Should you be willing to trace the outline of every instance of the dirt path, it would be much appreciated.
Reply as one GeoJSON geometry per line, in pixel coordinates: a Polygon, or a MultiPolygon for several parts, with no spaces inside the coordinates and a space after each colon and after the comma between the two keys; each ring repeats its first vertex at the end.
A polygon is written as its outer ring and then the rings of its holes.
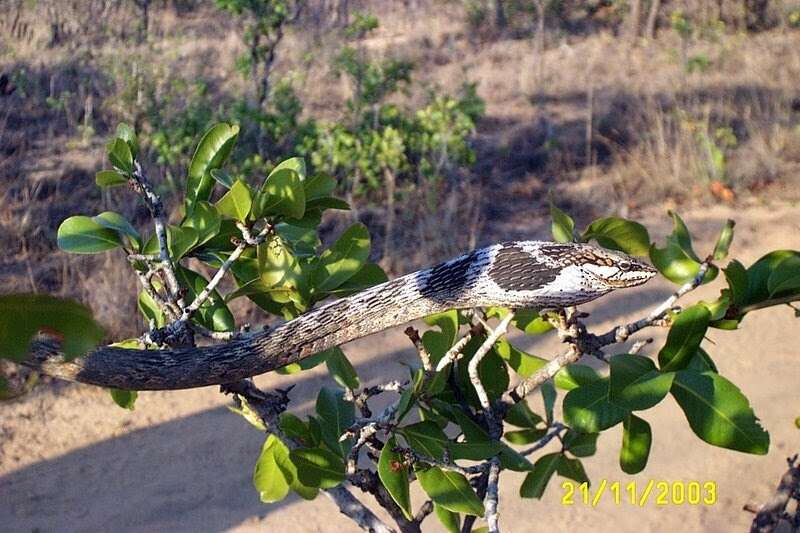
{"type": "MultiPolygon", "coordinates": [[[[225,410],[226,399],[213,388],[167,393],[141,393],[134,413],[115,408],[106,392],[87,386],[42,387],[22,401],[0,405],[0,523],[4,531],[88,531],[113,529],[119,531],[351,531],[355,529],[324,496],[310,503],[291,498],[278,505],[261,505],[250,481],[251,469],[260,449],[262,437],[240,418],[225,410]]],[[[583,463],[596,487],[603,480],[644,485],[650,480],[714,481],[719,498],[714,506],[634,506],[604,498],[598,506],[562,506],[561,478],[552,482],[542,501],[522,500],[516,495],[523,476],[515,473],[503,474],[500,505],[502,529],[509,532],[590,530],[595,531],[745,531],[750,515],[740,510],[744,502],[765,500],[785,468],[784,457],[800,451],[800,432],[792,423],[800,413],[797,365],[800,323],[785,307],[748,316],[739,332],[710,332],[708,338],[716,343],[710,350],[722,373],[744,390],[771,436],[770,455],[758,457],[712,448],[696,438],[672,399],[643,414],[653,427],[654,443],[648,468],[636,477],[623,474],[616,463],[622,429],[617,427],[601,436],[598,454],[583,463]]],[[[800,210],[789,206],[765,206],[736,211],[725,208],[706,209],[685,217],[706,246],[725,217],[733,216],[738,222],[733,254],[747,263],[774,248],[800,249],[800,210]]],[[[403,377],[405,370],[401,363],[415,360],[407,340],[398,329],[352,343],[345,349],[367,385],[387,380],[387,375],[403,377]]],[[[609,325],[623,317],[632,318],[668,293],[668,285],[654,283],[641,290],[611,296],[590,308],[592,324],[609,325]]],[[[292,393],[294,409],[308,409],[320,386],[329,382],[324,367],[298,376],[266,375],[257,380],[262,387],[297,385],[292,393]]],[[[557,347],[551,340],[517,339],[521,346],[548,357],[557,347]]],[[[712,298],[720,285],[698,291],[700,296],[712,298]]],[[[658,215],[662,235],[669,230],[664,215],[658,215]]],[[[423,502],[421,493],[411,493],[416,506],[423,502]]],[[[440,531],[433,518],[425,530],[440,531]]]]}

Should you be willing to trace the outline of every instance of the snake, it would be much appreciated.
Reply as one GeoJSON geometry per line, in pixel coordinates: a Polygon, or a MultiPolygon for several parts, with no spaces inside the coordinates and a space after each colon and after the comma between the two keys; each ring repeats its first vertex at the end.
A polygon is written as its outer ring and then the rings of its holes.
{"type": "Polygon", "coordinates": [[[78,358],[68,360],[53,340],[34,340],[31,344],[31,356],[22,363],[56,378],[125,390],[173,390],[231,383],[280,368],[326,350],[398,325],[448,310],[490,307],[556,309],[585,303],[615,290],[642,285],[658,272],[644,261],[621,252],[583,243],[562,243],[542,241],[514,241],[495,244],[468,252],[455,258],[374,286],[349,296],[328,302],[297,317],[270,331],[264,331],[208,346],[149,350],[102,346],[78,358]]]}

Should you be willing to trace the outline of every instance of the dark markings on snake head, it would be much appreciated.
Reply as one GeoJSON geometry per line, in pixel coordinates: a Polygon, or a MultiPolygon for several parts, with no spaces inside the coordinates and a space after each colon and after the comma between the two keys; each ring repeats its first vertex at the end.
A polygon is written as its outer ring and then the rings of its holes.
{"type": "Polygon", "coordinates": [[[475,251],[463,257],[452,261],[439,264],[430,270],[430,274],[420,287],[420,293],[426,297],[433,297],[437,295],[448,294],[452,296],[457,296],[467,287],[469,270],[470,266],[478,255],[475,251]]]}
{"type": "Polygon", "coordinates": [[[519,291],[540,289],[555,279],[562,268],[540,263],[533,256],[517,246],[503,247],[498,253],[488,274],[490,278],[502,289],[519,291]]]}

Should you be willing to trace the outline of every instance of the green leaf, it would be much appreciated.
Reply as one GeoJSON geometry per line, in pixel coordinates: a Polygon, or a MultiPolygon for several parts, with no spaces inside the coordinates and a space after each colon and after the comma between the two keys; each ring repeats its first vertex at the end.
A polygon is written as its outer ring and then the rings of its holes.
{"type": "MultiPolygon", "coordinates": [[[[224,332],[235,330],[235,320],[220,294],[215,289],[199,308],[195,316],[196,320],[205,327],[213,331],[224,332]]],[[[203,291],[209,282],[199,274],[177,264],[175,271],[178,282],[183,287],[187,289],[187,301],[192,302],[199,293],[203,291]]]]}
{"type": "MultiPolygon", "coordinates": [[[[456,422],[461,428],[468,444],[482,444],[482,452],[478,449],[468,450],[469,449],[459,450],[459,453],[488,453],[490,448],[499,444],[500,448],[497,452],[502,467],[516,471],[526,471],[532,468],[531,463],[523,456],[508,446],[501,442],[491,439],[484,429],[467,416],[461,409],[452,409],[452,415],[456,422]]],[[[451,442],[448,446],[455,452],[456,450],[451,442]]],[[[466,456],[463,458],[470,458],[466,456]]]]}
{"type": "MultiPolygon", "coordinates": [[[[170,225],[166,227],[167,248],[173,261],[177,261],[197,245],[199,238],[199,233],[193,228],[170,225]]],[[[155,234],[146,242],[141,253],[152,255],[156,255],[160,253],[159,243],[155,234]]]]}
{"type": "Polygon", "coordinates": [[[563,211],[550,202],[550,211],[552,222],[551,229],[554,240],[558,242],[572,242],[575,240],[574,235],[575,224],[573,219],[563,211]]]}
{"type": "Polygon", "coordinates": [[[306,201],[302,178],[295,170],[284,167],[272,171],[265,181],[255,198],[253,212],[255,218],[279,215],[296,219],[302,218],[306,208],[306,201]]]}
{"type": "Polygon", "coordinates": [[[433,467],[423,470],[418,470],[416,474],[422,488],[433,502],[453,512],[463,513],[476,516],[483,516],[483,504],[471,487],[467,479],[460,473],[448,471],[444,471],[437,467],[433,467]]]}
{"type": "Polygon", "coordinates": [[[630,413],[623,421],[623,436],[619,459],[621,468],[626,474],[633,475],[639,473],[645,468],[648,460],[652,439],[652,433],[649,423],[642,419],[630,413]]]}
{"type": "Polygon", "coordinates": [[[701,304],[695,304],[678,314],[670,328],[665,344],[660,351],[658,357],[660,367],[663,373],[682,369],[688,364],[692,356],[696,353],[702,342],[709,325],[710,315],[708,308],[701,304]]]}
{"type": "Polygon", "coordinates": [[[313,448],[311,449],[295,449],[290,452],[290,457],[297,470],[298,478],[303,485],[310,487],[317,487],[323,489],[333,488],[345,480],[345,466],[341,458],[329,450],[321,448],[313,448]]]}
{"type": "Polygon", "coordinates": [[[555,385],[550,380],[541,386],[541,392],[546,415],[546,420],[549,425],[553,420],[553,414],[556,398],[557,400],[557,392],[555,389],[555,385]]]}
{"type": "Polygon", "coordinates": [[[586,433],[596,433],[609,428],[622,421],[629,412],[611,402],[609,396],[609,379],[602,380],[578,387],[568,392],[563,401],[564,419],[567,425],[576,430],[586,433]]]}
{"type": "Polygon", "coordinates": [[[57,234],[57,244],[59,248],[67,252],[88,254],[101,252],[115,248],[122,245],[122,241],[118,232],[108,228],[87,216],[73,216],[68,218],[59,226],[57,234]]]}
{"type": "Polygon", "coordinates": [[[621,251],[634,256],[647,256],[650,246],[650,240],[648,231],[644,226],[636,222],[617,217],[605,217],[593,221],[585,230],[581,238],[584,241],[596,240],[602,247],[621,251]]]}
{"type": "Polygon", "coordinates": [[[308,202],[321,198],[327,197],[336,189],[336,180],[328,175],[323,174],[319,174],[311,178],[304,180],[303,184],[304,186],[305,196],[308,202]]]}
{"type": "Polygon", "coordinates": [[[253,475],[253,484],[258,491],[262,502],[271,503],[283,500],[288,494],[290,485],[293,480],[290,476],[290,472],[285,467],[285,463],[289,462],[289,450],[275,435],[269,434],[263,446],[261,453],[256,463],[253,475]]]}
{"type": "MultiPolygon", "coordinates": [[[[672,282],[682,284],[692,281],[699,271],[701,261],[693,250],[691,237],[683,220],[675,212],[670,212],[673,222],[673,231],[667,238],[665,248],[659,248],[652,244],[649,253],[651,261],[658,271],[672,282]]],[[[715,279],[718,273],[718,268],[710,265],[703,279],[703,283],[707,283],[715,279]]]]}
{"type": "Polygon", "coordinates": [[[370,246],[370,237],[367,229],[363,224],[357,223],[349,227],[330,248],[321,255],[313,278],[316,289],[321,292],[327,292],[337,288],[346,282],[362,269],[368,258],[370,246]]]}
{"type": "Polygon", "coordinates": [[[437,424],[431,421],[423,421],[397,429],[398,431],[406,440],[411,448],[416,452],[434,459],[441,460],[449,443],[449,439],[439,427],[437,424]]]}
{"type": "Polygon", "coordinates": [[[119,406],[125,409],[134,410],[134,405],[138,395],[137,391],[122,390],[111,388],[109,391],[113,401],[119,406]]]}
{"type": "Polygon", "coordinates": [[[444,341],[448,344],[448,348],[456,342],[459,328],[459,320],[458,311],[454,309],[431,315],[424,318],[425,323],[429,325],[438,327],[441,332],[444,336],[444,341]]]}
{"type": "Polygon", "coordinates": [[[361,291],[384,282],[388,281],[388,277],[381,267],[374,263],[367,263],[351,277],[335,289],[327,291],[327,294],[339,297],[347,296],[361,291]]]}
{"type": "Polygon", "coordinates": [[[409,476],[409,468],[404,462],[404,458],[398,453],[392,450],[398,446],[394,437],[390,437],[385,443],[380,455],[378,463],[378,475],[382,483],[408,520],[413,520],[410,497],[409,476]]]}
{"type": "Polygon", "coordinates": [[[747,303],[749,287],[748,274],[743,265],[738,260],[732,260],[727,267],[723,269],[723,272],[729,287],[732,303],[735,307],[739,308],[747,303]]]}
{"type": "Polygon", "coordinates": [[[133,172],[133,155],[129,145],[123,140],[117,138],[108,143],[106,147],[110,161],[114,167],[124,174],[129,174],[133,172]]]}
{"type": "Polygon", "coordinates": [[[319,443],[314,441],[312,434],[307,424],[295,415],[289,412],[283,412],[279,418],[279,425],[281,429],[287,437],[298,442],[305,447],[314,447],[319,443]]]}
{"type": "Polygon", "coordinates": [[[788,257],[779,263],[770,275],[768,279],[767,285],[769,292],[771,298],[781,295],[800,292],[800,254],[788,257]]]}
{"type": "Polygon", "coordinates": [[[541,499],[549,481],[559,465],[562,455],[561,453],[551,453],[540,457],[534,465],[533,471],[527,475],[520,489],[520,496],[524,498],[534,498],[541,499]]]}
{"type": "Polygon", "coordinates": [[[86,307],[74,301],[45,295],[9,294],[0,296],[0,357],[8,358],[17,361],[23,360],[28,356],[31,338],[39,332],[47,333],[59,338],[62,350],[68,360],[83,355],[99,344],[104,335],[103,330],[92,317],[91,311],[86,307]]]}
{"type": "Polygon", "coordinates": [[[95,180],[97,186],[102,187],[113,187],[128,184],[128,179],[117,172],[113,170],[104,170],[96,173],[95,180]]]}
{"type": "MultiPolygon", "coordinates": [[[[747,270],[748,284],[748,295],[746,300],[748,304],[762,302],[770,298],[773,293],[770,289],[770,285],[769,281],[773,274],[780,269],[780,265],[789,258],[800,256],[800,252],[789,250],[776,250],[765,255],[760,258],[747,270]]],[[[776,286],[774,281],[772,286],[773,290],[776,286]]]]}
{"type": "Polygon", "coordinates": [[[719,372],[714,362],[709,355],[703,348],[699,348],[688,364],[686,369],[698,372],[702,372],[711,371],[717,373],[719,372]]]}
{"type": "Polygon", "coordinates": [[[215,204],[220,214],[242,222],[246,220],[250,212],[252,204],[252,194],[248,185],[241,181],[237,180],[230,186],[230,190],[223,195],[215,204]]]}
{"type": "Polygon", "coordinates": [[[304,183],[307,177],[306,166],[304,159],[300,157],[293,157],[283,161],[277,165],[275,167],[272,172],[288,169],[294,171],[298,176],[304,183]]]}
{"type": "Polygon", "coordinates": [[[214,183],[211,171],[222,166],[231,153],[239,132],[239,126],[220,123],[211,127],[204,135],[198,145],[189,166],[187,181],[186,198],[186,213],[191,214],[197,201],[209,201],[214,183]]]}
{"type": "Polygon", "coordinates": [[[521,430],[508,431],[503,435],[506,440],[511,443],[518,446],[530,444],[539,440],[546,434],[546,429],[525,429],[521,430]]]}
{"type": "Polygon", "coordinates": [[[440,522],[448,533],[460,533],[461,526],[460,515],[457,513],[452,512],[438,504],[434,503],[434,512],[440,522]]]}
{"type": "Polygon", "coordinates": [[[116,138],[125,142],[128,146],[133,157],[136,157],[138,150],[138,141],[134,129],[126,123],[119,123],[116,129],[116,138]]]}
{"type": "Polygon", "coordinates": [[[610,358],[610,398],[613,403],[629,410],[643,410],[651,408],[660,402],[670,390],[674,376],[672,372],[660,373],[653,362],[648,358],[631,354],[621,354],[610,358]]]}
{"type": "Polygon", "coordinates": [[[718,261],[725,259],[728,254],[730,246],[734,236],[734,232],[735,220],[728,219],[725,225],[722,229],[715,245],[713,253],[713,260],[718,261]]]}
{"type": "Polygon", "coordinates": [[[518,427],[529,428],[536,428],[543,423],[543,419],[531,410],[526,401],[521,401],[516,403],[507,410],[503,421],[518,427]]]}
{"type": "Polygon", "coordinates": [[[588,483],[589,479],[580,460],[568,458],[567,456],[562,454],[557,465],[556,472],[561,476],[575,481],[578,483],[588,483]]]}
{"type": "Polygon", "coordinates": [[[143,290],[141,290],[138,296],[137,303],[138,308],[147,322],[153,321],[156,327],[162,327],[166,325],[166,319],[163,312],[155,301],[143,290]]]}
{"type": "Polygon", "coordinates": [[[449,443],[448,448],[450,451],[450,456],[452,460],[463,460],[480,461],[488,459],[496,455],[507,448],[503,442],[486,440],[481,442],[453,442],[449,443]]]}
{"type": "Polygon", "coordinates": [[[197,241],[192,247],[204,244],[220,232],[221,219],[220,215],[215,207],[209,203],[204,201],[199,201],[195,203],[194,210],[185,219],[182,224],[182,228],[191,228],[195,230],[198,236],[197,241]]]}
{"type": "Polygon", "coordinates": [[[769,447],[769,435],[760,425],[747,399],[735,385],[718,374],[711,372],[698,373],[690,370],[684,370],[677,372],[671,391],[684,413],[694,433],[707,443],[724,448],[760,455],[766,454],[769,447]]]}
{"type": "Polygon", "coordinates": [[[509,343],[505,338],[501,338],[496,343],[494,349],[499,356],[506,361],[511,368],[523,379],[529,377],[547,363],[546,359],[534,356],[520,350],[509,343]]]}
{"type": "Polygon", "coordinates": [[[233,185],[235,180],[223,169],[219,168],[220,169],[212,169],[210,172],[211,177],[224,187],[230,189],[233,185]]]}
{"type": "Polygon", "coordinates": [[[339,347],[334,347],[326,359],[326,364],[331,375],[338,384],[343,387],[351,390],[359,387],[359,378],[354,368],[345,355],[339,347]]]}
{"type": "Polygon", "coordinates": [[[559,371],[554,377],[553,383],[563,390],[569,391],[578,387],[600,381],[602,378],[596,370],[586,365],[576,364],[570,364],[559,371]]]}
{"type": "Polygon", "coordinates": [[[106,228],[116,231],[120,237],[128,237],[133,249],[137,252],[141,247],[141,238],[138,232],[122,215],[110,211],[106,211],[92,218],[93,221],[106,228]]]}
{"type": "Polygon", "coordinates": [[[322,438],[325,444],[342,458],[346,457],[352,445],[352,437],[343,441],[338,440],[353,423],[355,415],[353,403],[345,400],[342,393],[328,388],[324,386],[320,391],[316,403],[316,411],[319,415],[322,433],[322,438]]]}
{"type": "Polygon", "coordinates": [[[587,457],[596,454],[598,433],[583,433],[569,429],[563,438],[563,447],[576,457],[587,457]]]}

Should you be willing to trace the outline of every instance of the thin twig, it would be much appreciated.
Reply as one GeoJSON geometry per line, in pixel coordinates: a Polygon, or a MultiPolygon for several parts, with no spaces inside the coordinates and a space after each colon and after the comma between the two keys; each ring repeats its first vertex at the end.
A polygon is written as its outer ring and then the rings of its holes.
{"type": "Polygon", "coordinates": [[[530,447],[520,452],[521,455],[526,456],[530,455],[543,448],[551,441],[562,433],[567,427],[558,422],[553,422],[550,427],[553,428],[534,444],[530,447]]]}
{"type": "Polygon", "coordinates": [[[478,372],[478,366],[483,358],[495,344],[500,337],[506,333],[509,325],[514,316],[514,310],[507,312],[507,314],[493,330],[484,325],[489,334],[473,356],[468,365],[468,374],[472,384],[476,391],[479,400],[484,412],[491,413],[491,404],[486,391],[481,382],[478,372]]]}
{"type": "Polygon", "coordinates": [[[499,517],[498,513],[499,493],[499,486],[500,464],[499,458],[496,456],[489,461],[489,467],[486,494],[484,501],[484,507],[489,533],[499,533],[499,517]]]}
{"type": "Polygon", "coordinates": [[[431,356],[425,347],[419,334],[418,330],[410,326],[403,331],[411,341],[417,350],[423,365],[423,369],[427,372],[431,372],[433,369],[431,356]]]}

